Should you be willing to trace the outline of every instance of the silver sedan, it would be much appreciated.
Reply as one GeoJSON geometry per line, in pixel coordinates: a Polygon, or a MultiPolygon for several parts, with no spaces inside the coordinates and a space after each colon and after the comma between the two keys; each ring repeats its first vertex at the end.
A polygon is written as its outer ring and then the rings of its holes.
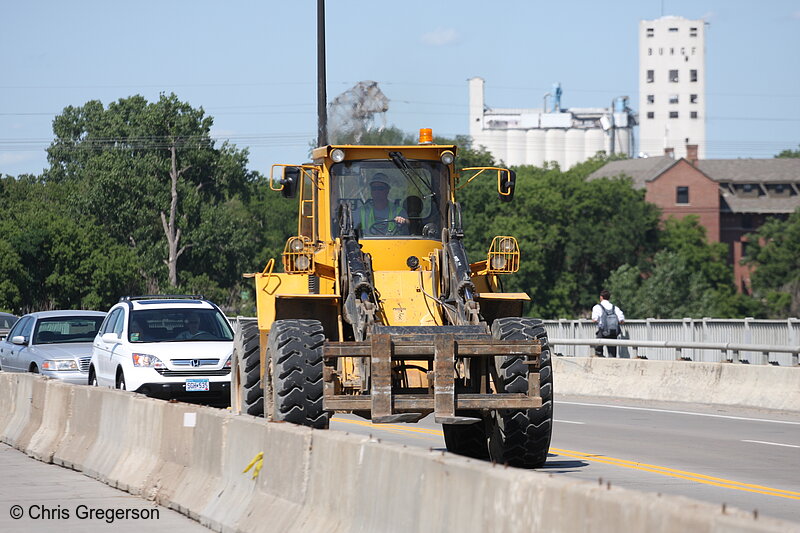
{"type": "Polygon", "coordinates": [[[66,310],[36,312],[25,315],[16,322],[6,338],[0,342],[0,369],[9,372],[31,372],[77,384],[86,384],[88,380],[88,370],[92,348],[92,342],[107,313],[95,311],[66,310]]]}

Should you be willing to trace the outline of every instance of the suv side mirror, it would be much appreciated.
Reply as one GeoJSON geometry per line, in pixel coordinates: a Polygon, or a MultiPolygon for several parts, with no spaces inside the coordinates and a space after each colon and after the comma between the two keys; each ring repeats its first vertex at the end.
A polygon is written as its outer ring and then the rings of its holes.
{"type": "Polygon", "coordinates": [[[26,345],[27,343],[26,339],[23,335],[18,335],[11,338],[11,342],[16,345],[26,345]]]}
{"type": "Polygon", "coordinates": [[[281,193],[284,198],[292,198],[296,197],[299,181],[300,183],[301,167],[284,167],[283,173],[283,177],[280,182],[282,186],[281,193]]]}
{"type": "Polygon", "coordinates": [[[115,333],[111,332],[106,332],[108,333],[104,333],[101,337],[101,340],[106,343],[117,343],[121,340],[120,339],[115,333]]]}
{"type": "Polygon", "coordinates": [[[512,170],[502,170],[498,172],[498,196],[501,201],[505,202],[509,202],[513,199],[516,181],[516,173],[512,170]]]}

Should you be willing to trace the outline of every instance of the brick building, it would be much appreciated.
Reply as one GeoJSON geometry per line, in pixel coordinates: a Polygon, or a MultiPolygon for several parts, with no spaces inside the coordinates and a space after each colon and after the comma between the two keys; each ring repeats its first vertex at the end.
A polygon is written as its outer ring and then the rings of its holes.
{"type": "Polygon", "coordinates": [[[632,179],[635,187],[646,191],[645,199],[662,208],[662,219],[696,214],[706,230],[709,242],[723,242],[729,246],[729,263],[733,265],[735,281],[739,290],[750,291],[750,269],[740,264],[746,250],[746,235],[756,230],[770,217],[785,218],[800,207],[800,159],[729,159],[697,160],[697,145],[686,145],[687,158],[673,159],[673,150],[667,149],[664,156],[615,161],[610,162],[589,176],[590,179],[625,175],[632,179]]]}

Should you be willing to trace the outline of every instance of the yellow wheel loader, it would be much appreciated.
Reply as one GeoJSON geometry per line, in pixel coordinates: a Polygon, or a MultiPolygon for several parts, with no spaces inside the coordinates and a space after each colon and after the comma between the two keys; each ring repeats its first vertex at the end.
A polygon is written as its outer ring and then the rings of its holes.
{"type": "Polygon", "coordinates": [[[431,413],[442,426],[448,451],[528,469],[544,465],[551,437],[553,396],[550,351],[541,320],[521,317],[527,294],[502,292],[499,276],[518,271],[520,258],[518,243],[512,236],[497,236],[488,246],[487,256],[471,264],[467,258],[457,191],[482,175],[496,180],[499,202],[513,199],[516,175],[505,168],[484,167],[455,170],[456,146],[433,144],[429,130],[421,130],[421,144],[406,146],[327,145],[312,150],[313,163],[272,166],[270,187],[298,203],[298,233],[287,241],[280,270],[271,259],[262,272],[254,273],[258,321],[241,319],[234,343],[232,399],[233,411],[319,428],[327,428],[333,413],[353,413],[378,423],[416,422],[431,413]]]}

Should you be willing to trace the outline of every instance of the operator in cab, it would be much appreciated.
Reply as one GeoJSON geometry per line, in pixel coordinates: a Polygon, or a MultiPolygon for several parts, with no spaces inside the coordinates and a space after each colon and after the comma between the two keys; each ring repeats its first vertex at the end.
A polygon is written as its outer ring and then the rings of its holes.
{"type": "Polygon", "coordinates": [[[409,220],[407,213],[399,203],[389,201],[389,194],[391,187],[388,177],[383,173],[379,172],[374,175],[370,181],[370,187],[371,199],[357,209],[354,215],[353,220],[356,228],[361,230],[363,235],[395,235],[408,234],[409,220]]]}

